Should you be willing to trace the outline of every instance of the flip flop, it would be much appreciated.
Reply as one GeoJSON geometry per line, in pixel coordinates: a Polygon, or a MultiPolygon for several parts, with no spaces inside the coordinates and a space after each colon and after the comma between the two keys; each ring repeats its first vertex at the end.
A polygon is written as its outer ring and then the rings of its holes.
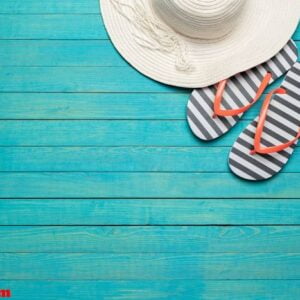
{"type": "Polygon", "coordinates": [[[284,48],[275,56],[268,61],[259,66],[253,68],[230,78],[219,83],[217,87],[213,86],[200,89],[195,89],[192,93],[187,106],[187,117],[189,125],[193,133],[199,138],[206,141],[212,140],[221,136],[227,132],[236,124],[243,114],[246,111],[259,99],[269,84],[283,75],[292,67],[297,60],[298,54],[297,46],[291,39],[284,48]]]}
{"type": "Polygon", "coordinates": [[[229,156],[229,165],[233,173],[242,178],[255,181],[268,179],[280,172],[289,159],[293,152],[300,137],[300,63],[296,63],[287,74],[280,88],[276,89],[267,96],[264,102],[259,116],[242,132],[233,146],[229,156]]]}

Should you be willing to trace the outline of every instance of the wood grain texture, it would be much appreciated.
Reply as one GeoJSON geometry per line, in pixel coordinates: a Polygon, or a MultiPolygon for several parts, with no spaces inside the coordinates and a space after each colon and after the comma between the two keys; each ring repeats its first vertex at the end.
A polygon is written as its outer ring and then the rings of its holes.
{"type": "MultiPolygon", "coordinates": [[[[148,199],[0,199],[0,210],[6,212],[0,215],[0,225],[114,225],[207,225],[295,225],[300,225],[300,199],[264,199],[256,197],[257,199],[148,199]]],[[[294,244],[299,244],[296,238],[294,244]]]]}
{"type": "Polygon", "coordinates": [[[88,121],[84,120],[80,121],[68,120],[56,121],[58,120],[42,121],[36,120],[32,121],[14,120],[8,120],[4,121],[0,121],[0,146],[90,146],[109,147],[118,146],[155,146],[178,147],[206,147],[208,146],[213,147],[222,146],[231,147],[240,133],[249,123],[249,121],[241,121],[231,130],[229,134],[224,135],[221,139],[217,139],[209,143],[199,140],[194,136],[185,120],[172,121],[148,120],[134,120],[130,121],[124,120],[98,120],[88,121]]]}
{"type": "Polygon", "coordinates": [[[0,19],[0,39],[40,39],[44,40],[67,39],[78,39],[82,40],[99,39],[108,39],[100,14],[98,15],[88,15],[82,14],[83,15],[50,14],[42,14],[38,15],[34,14],[33,15],[3,14],[0,19]]]}
{"type": "Polygon", "coordinates": [[[67,0],[62,1],[50,0],[44,1],[42,2],[38,0],[13,0],[15,1],[0,0],[0,13],[3,14],[49,14],[53,13],[58,14],[81,14],[90,13],[99,14],[99,5],[98,1],[88,0],[75,0],[77,1],[67,0]]]}
{"type": "Polygon", "coordinates": [[[158,119],[174,120],[178,119],[185,120],[186,116],[185,109],[189,96],[189,92],[176,94],[129,93],[127,94],[117,93],[56,93],[0,93],[0,105],[6,109],[0,109],[0,119],[67,119],[79,120],[85,119],[108,120],[121,119],[126,120],[149,119],[158,119]]]}
{"type": "Polygon", "coordinates": [[[3,66],[89,66],[93,67],[98,66],[129,66],[124,59],[122,59],[109,40],[0,40],[0,64],[3,66]]]}
{"type": "Polygon", "coordinates": [[[105,172],[101,173],[97,172],[25,172],[5,172],[1,174],[0,189],[0,198],[7,198],[94,198],[203,198],[300,198],[299,181],[299,174],[295,173],[283,173],[265,182],[253,182],[237,180],[233,174],[229,173],[147,173],[105,172]],[[216,185],[216,177],[218,181],[216,185]]]}
{"type": "Polygon", "coordinates": [[[295,300],[295,295],[300,294],[300,280],[220,280],[216,281],[208,280],[199,280],[164,280],[150,281],[145,280],[111,281],[107,280],[101,281],[97,280],[89,281],[49,281],[35,280],[31,281],[13,280],[1,280],[0,284],[12,290],[13,299],[20,300],[28,299],[37,300],[64,300],[68,299],[77,300],[95,299],[132,300],[139,300],[143,299],[152,300],[190,300],[197,300],[201,299],[208,300],[241,300],[265,299],[288,300],[295,300]]]}
{"type": "Polygon", "coordinates": [[[129,67],[1,67],[3,76],[0,82],[0,92],[78,92],[96,93],[111,92],[172,92],[182,90],[182,89],[167,86],[151,80],[142,75],[135,70],[129,67]]]}
{"type": "MultiPolygon", "coordinates": [[[[129,66],[119,55],[109,40],[100,16],[98,0],[43,0],[0,0],[0,120],[0,188],[0,288],[11,288],[13,299],[77,300],[86,299],[172,299],[249,300],[260,299],[293,300],[299,298],[300,233],[299,154],[298,148],[284,172],[269,182],[254,184],[241,181],[229,173],[226,162],[229,149],[241,130],[257,115],[260,103],[247,113],[237,127],[223,138],[208,145],[197,140],[191,133],[185,121],[185,109],[190,90],[163,86],[143,76],[129,66]]],[[[300,33],[299,27],[294,36],[299,47],[300,33]]],[[[279,85],[279,80],[265,92],[279,85]]]]}
{"type": "MultiPolygon", "coordinates": [[[[0,147],[0,172],[18,172],[22,171],[26,172],[40,172],[44,171],[53,172],[150,172],[219,172],[224,173],[229,172],[227,161],[230,147],[0,147]],[[210,161],[214,161],[213,165],[210,161]]],[[[294,153],[286,167],[282,171],[282,173],[300,173],[300,149],[297,147],[294,153]]]]}
{"type": "MultiPolygon", "coordinates": [[[[64,121],[0,121],[0,145],[3,146],[102,146],[153,146],[157,145],[166,146],[199,146],[201,142],[193,136],[188,127],[186,121],[141,121],[137,120],[133,121],[73,121],[68,120],[64,121]]],[[[219,140],[212,144],[227,145],[231,145],[234,140],[232,135],[219,140]]],[[[245,125],[240,123],[236,128],[237,131],[245,125]],[[241,126],[238,130],[239,125],[241,126]]]]}
{"type": "MultiPolygon", "coordinates": [[[[186,120],[186,107],[191,91],[187,91],[183,93],[170,93],[166,94],[162,93],[62,93],[0,93],[0,105],[6,109],[0,110],[0,119],[5,120],[50,120],[131,120],[186,120]]],[[[264,94],[262,99],[249,111],[243,116],[243,120],[253,120],[258,114],[263,100],[266,95],[264,94]]]]}
{"type": "Polygon", "coordinates": [[[220,280],[224,279],[233,280],[291,279],[300,279],[300,269],[295,267],[300,264],[300,253],[251,253],[198,253],[180,254],[176,253],[148,254],[135,253],[123,254],[74,253],[0,253],[0,263],[2,267],[0,279],[39,280],[157,280],[189,279],[210,280],[220,280]]]}
{"type": "MultiPolygon", "coordinates": [[[[191,90],[168,86],[154,81],[142,75],[137,71],[130,67],[4,67],[1,68],[3,76],[0,82],[0,92],[21,92],[26,93],[39,92],[57,93],[61,92],[76,93],[130,93],[134,92],[161,93],[169,93],[180,92],[184,93],[191,92],[191,90]]],[[[275,82],[266,89],[266,93],[280,85],[280,80],[275,82]]]]}
{"type": "MultiPolygon", "coordinates": [[[[0,65],[5,66],[31,66],[42,66],[72,66],[93,67],[97,66],[104,67],[122,67],[128,66],[128,63],[122,58],[114,47],[110,40],[0,40],[0,65]]],[[[295,43],[300,47],[300,42],[299,41],[295,43]]]]}
{"type": "MultiPolygon", "coordinates": [[[[83,40],[96,39],[109,39],[104,28],[102,19],[96,10],[96,14],[72,14],[74,15],[58,14],[22,15],[22,19],[18,14],[14,15],[4,14],[0,20],[0,39],[79,39],[83,40]],[[26,23],[26,27],[22,25],[26,23]]],[[[300,40],[300,31],[298,28],[292,37],[296,40],[300,40]]]]}
{"type": "Polygon", "coordinates": [[[300,228],[296,226],[214,226],[116,226],[93,227],[79,226],[69,226],[65,227],[57,226],[0,226],[0,252],[23,253],[105,253],[222,253],[226,252],[235,253],[285,253],[300,253],[300,244],[294,242],[300,238],[300,228]]]}

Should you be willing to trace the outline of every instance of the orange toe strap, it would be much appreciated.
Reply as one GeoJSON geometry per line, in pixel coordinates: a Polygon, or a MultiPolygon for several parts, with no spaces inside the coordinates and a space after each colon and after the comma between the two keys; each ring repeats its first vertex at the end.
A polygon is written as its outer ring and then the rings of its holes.
{"type": "Polygon", "coordinates": [[[224,80],[219,83],[217,89],[214,102],[214,112],[213,117],[220,116],[226,117],[227,116],[233,116],[238,115],[248,110],[251,106],[257,102],[270,82],[272,78],[272,75],[269,71],[264,77],[260,85],[254,98],[255,99],[252,99],[251,103],[243,107],[236,109],[227,110],[223,110],[221,109],[221,105],[225,88],[227,84],[227,80],[224,80]]]}
{"type": "Polygon", "coordinates": [[[300,137],[300,128],[296,137],[292,140],[286,143],[277,146],[265,147],[261,147],[261,139],[265,122],[267,115],[268,109],[271,101],[274,94],[286,94],[286,90],[282,88],[277,88],[279,89],[276,89],[267,96],[262,106],[261,112],[259,118],[256,130],[254,141],[254,149],[249,153],[253,154],[258,153],[263,154],[267,154],[277,152],[279,152],[289,147],[295,143],[300,137]]]}

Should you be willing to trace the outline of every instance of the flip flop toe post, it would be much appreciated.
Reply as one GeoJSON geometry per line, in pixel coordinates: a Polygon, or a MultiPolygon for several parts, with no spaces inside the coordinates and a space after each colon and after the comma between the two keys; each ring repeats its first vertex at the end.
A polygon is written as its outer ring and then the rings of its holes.
{"type": "Polygon", "coordinates": [[[240,135],[233,146],[229,156],[229,165],[233,173],[242,178],[255,181],[268,179],[280,172],[291,156],[295,148],[300,136],[300,63],[296,63],[287,74],[280,88],[276,89],[267,96],[262,106],[260,114],[240,135]]]}
{"type": "Polygon", "coordinates": [[[265,63],[248,71],[246,71],[221,82],[216,86],[212,86],[205,88],[194,90],[188,102],[187,109],[187,117],[189,125],[193,133],[199,138],[206,141],[213,140],[221,136],[230,130],[239,120],[245,111],[246,111],[260,98],[267,86],[287,72],[294,64],[297,60],[298,55],[297,48],[294,42],[291,39],[282,50],[275,56],[265,63]]]}

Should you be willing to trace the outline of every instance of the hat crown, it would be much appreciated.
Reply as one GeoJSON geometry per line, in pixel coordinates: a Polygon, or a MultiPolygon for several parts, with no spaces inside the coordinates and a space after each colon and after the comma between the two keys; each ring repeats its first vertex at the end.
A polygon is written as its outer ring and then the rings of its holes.
{"type": "Polygon", "coordinates": [[[152,0],[152,5],[154,10],[162,20],[176,31],[191,38],[210,39],[217,39],[226,35],[231,32],[237,22],[237,17],[241,14],[243,6],[246,0],[152,0]]]}

